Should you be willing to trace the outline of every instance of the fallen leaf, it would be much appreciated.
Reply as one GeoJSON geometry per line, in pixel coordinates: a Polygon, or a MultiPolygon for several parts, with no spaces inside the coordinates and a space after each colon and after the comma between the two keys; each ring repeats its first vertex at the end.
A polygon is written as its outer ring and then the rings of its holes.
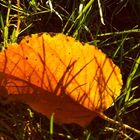
{"type": "Polygon", "coordinates": [[[94,46],[90,45],[86,43],[85,44],[78,41],[71,37],[60,34],[53,35],[46,33],[40,34],[32,34],[31,36],[27,36],[19,43],[8,44],[8,49],[0,53],[0,81],[1,86],[6,89],[1,91],[7,91],[7,93],[1,93],[1,95],[6,94],[9,101],[17,101],[22,102],[30,106],[34,110],[43,114],[49,118],[51,117],[52,113],[54,113],[54,118],[55,122],[60,123],[76,123],[84,127],[90,123],[92,119],[98,115],[98,112],[102,112],[111,106],[111,105],[120,94],[122,85],[122,76],[119,68],[114,64],[112,60],[107,57],[101,50],[94,46]]]}

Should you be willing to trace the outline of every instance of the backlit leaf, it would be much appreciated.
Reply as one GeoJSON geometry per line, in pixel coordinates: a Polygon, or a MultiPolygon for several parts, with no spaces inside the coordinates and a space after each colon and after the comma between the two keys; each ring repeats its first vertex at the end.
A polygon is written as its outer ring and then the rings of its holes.
{"type": "Polygon", "coordinates": [[[85,126],[89,124],[93,118],[97,116],[97,112],[102,112],[111,106],[111,105],[118,95],[120,94],[122,85],[122,77],[119,68],[100,50],[96,47],[85,43],[85,44],[75,40],[74,38],[60,34],[52,35],[54,34],[41,33],[43,34],[34,34],[30,36],[26,36],[19,44],[17,43],[9,44],[8,49],[0,53],[0,77],[1,87],[4,87],[7,91],[7,96],[9,101],[17,101],[22,102],[29,105],[32,109],[45,115],[49,118],[51,117],[52,113],[54,113],[54,121],[60,123],[76,123],[82,126],[85,126]]]}

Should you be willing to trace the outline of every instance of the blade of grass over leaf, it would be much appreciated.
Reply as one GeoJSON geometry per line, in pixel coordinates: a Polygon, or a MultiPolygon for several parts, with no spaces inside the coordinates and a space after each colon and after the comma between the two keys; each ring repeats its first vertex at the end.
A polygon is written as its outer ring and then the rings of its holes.
{"type": "Polygon", "coordinates": [[[10,24],[9,22],[10,14],[10,9],[11,11],[10,6],[11,2],[12,1],[8,0],[8,6],[9,4],[7,11],[6,21],[4,29],[4,46],[5,48],[8,44],[9,28],[10,24]]]}
{"type": "Polygon", "coordinates": [[[99,11],[101,23],[104,25],[105,25],[105,22],[104,21],[102,9],[100,0],[97,0],[98,2],[99,11]]]}
{"type": "Polygon", "coordinates": [[[139,48],[140,47],[140,43],[139,43],[135,45],[129,50],[127,51],[122,55],[126,56],[126,55],[134,50],[139,48]]]}
{"type": "Polygon", "coordinates": [[[132,87],[131,86],[133,79],[133,78],[135,75],[137,70],[138,70],[140,63],[140,56],[138,56],[135,60],[133,65],[135,66],[133,67],[132,68],[132,69],[127,79],[125,90],[126,97],[125,98],[125,102],[129,101],[131,90],[132,87]]]}
{"type": "Polygon", "coordinates": [[[72,25],[67,32],[66,35],[68,35],[74,26],[83,18],[84,14],[86,14],[86,13],[88,10],[92,5],[94,1],[95,0],[90,0],[79,14],[75,20],[74,21],[72,25]]]}
{"type": "Polygon", "coordinates": [[[3,17],[1,11],[0,14],[0,24],[2,29],[4,29],[4,22],[3,17]]]}
{"type": "Polygon", "coordinates": [[[123,45],[127,38],[127,34],[124,36],[123,36],[121,41],[113,55],[113,58],[117,56],[115,55],[117,55],[119,50],[121,49],[122,50],[123,49],[123,45]]]}
{"type": "Polygon", "coordinates": [[[53,129],[54,125],[54,113],[52,113],[50,120],[50,136],[52,136],[54,132],[54,127],[53,129]]]}
{"type": "Polygon", "coordinates": [[[125,34],[132,33],[139,33],[140,31],[140,29],[130,29],[132,30],[127,30],[116,32],[112,32],[99,34],[96,36],[100,37],[104,36],[117,35],[125,34]]]}

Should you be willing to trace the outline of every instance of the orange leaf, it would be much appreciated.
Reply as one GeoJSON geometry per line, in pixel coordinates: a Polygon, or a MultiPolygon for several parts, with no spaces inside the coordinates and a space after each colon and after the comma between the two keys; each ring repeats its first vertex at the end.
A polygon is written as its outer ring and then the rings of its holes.
{"type": "Polygon", "coordinates": [[[20,43],[9,44],[8,49],[0,54],[0,78],[1,86],[5,87],[8,93],[8,101],[19,101],[29,105],[31,107],[36,111],[41,113],[45,115],[49,118],[53,112],[55,115],[55,121],[59,123],[76,123],[82,126],[88,125],[93,118],[97,116],[97,112],[102,112],[111,106],[111,105],[118,95],[120,94],[122,85],[122,77],[119,68],[100,50],[94,46],[88,44],[84,44],[77,41],[74,38],[60,34],[52,35],[45,33],[41,34],[34,34],[30,36],[26,36],[20,43]]]}

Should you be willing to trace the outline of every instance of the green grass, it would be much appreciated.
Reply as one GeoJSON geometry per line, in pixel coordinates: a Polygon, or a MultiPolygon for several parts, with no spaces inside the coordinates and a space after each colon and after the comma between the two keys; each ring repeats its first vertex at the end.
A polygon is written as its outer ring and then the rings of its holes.
{"type": "Polygon", "coordinates": [[[54,123],[53,114],[50,120],[42,115],[32,111],[28,106],[18,103],[5,104],[2,98],[0,98],[0,140],[24,140],[28,139],[49,140],[89,140],[108,139],[106,140],[136,139],[140,138],[140,134],[136,129],[140,130],[140,122],[139,117],[140,113],[140,97],[139,93],[140,89],[140,84],[139,80],[140,76],[140,37],[139,19],[135,20],[137,23],[132,20],[130,22],[131,28],[122,24],[125,19],[120,22],[119,15],[125,8],[125,6],[132,8],[133,14],[133,18],[140,17],[140,4],[138,0],[128,0],[123,2],[117,3],[117,0],[113,2],[111,1],[102,2],[99,9],[99,2],[91,0],[87,2],[83,0],[80,1],[76,0],[73,1],[69,0],[45,0],[47,1],[39,0],[22,0],[19,7],[17,1],[5,0],[0,0],[0,32],[1,30],[0,45],[1,49],[5,49],[8,43],[15,42],[21,37],[29,34],[43,32],[62,32],[67,35],[70,35],[84,42],[88,42],[90,44],[96,45],[106,53],[121,69],[124,83],[121,95],[115,102],[113,106],[108,109],[105,113],[108,117],[112,118],[112,120],[107,119],[105,120],[98,117],[86,128],[82,128],[79,126],[74,124],[68,125],[58,125],[54,123]],[[131,126],[130,129],[125,126],[125,124],[131,126]],[[116,17],[118,13],[118,19],[116,17]]]}

